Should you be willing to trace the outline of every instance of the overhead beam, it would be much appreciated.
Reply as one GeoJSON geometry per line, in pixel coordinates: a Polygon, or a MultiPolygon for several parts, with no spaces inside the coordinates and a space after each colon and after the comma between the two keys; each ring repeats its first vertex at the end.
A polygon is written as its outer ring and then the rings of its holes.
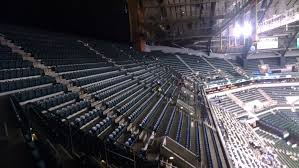
{"type": "Polygon", "coordinates": [[[285,49],[284,51],[283,49],[283,51],[280,58],[280,64],[281,66],[285,66],[285,55],[290,46],[297,36],[298,32],[297,30],[292,36],[290,40],[289,40],[285,49]]]}
{"type": "Polygon", "coordinates": [[[145,23],[162,23],[160,24],[165,23],[163,24],[167,23],[171,24],[176,23],[185,23],[194,22],[198,22],[202,21],[199,19],[206,19],[217,20],[227,18],[227,16],[223,15],[218,15],[211,17],[212,16],[208,16],[192,17],[186,17],[174,19],[170,18],[166,18],[162,20],[163,19],[159,20],[151,20],[147,18],[146,20],[145,18],[145,23]]]}
{"type": "Polygon", "coordinates": [[[267,5],[265,6],[259,18],[258,24],[259,23],[261,23],[262,22],[264,17],[266,13],[269,9],[272,4],[273,0],[269,0],[269,3],[267,3],[267,0],[264,0],[267,5]]]}
{"type": "MultiPolygon", "coordinates": [[[[213,18],[215,16],[216,2],[212,2],[211,4],[211,8],[210,17],[213,18]]],[[[211,52],[212,37],[210,37],[208,41],[207,49],[208,55],[209,56],[211,52]]],[[[214,25],[215,21],[216,20],[210,19],[209,21],[209,25],[212,27],[214,25]]],[[[208,31],[210,32],[208,33],[212,33],[212,29],[208,31]]]]}
{"type": "Polygon", "coordinates": [[[193,6],[202,4],[206,4],[208,3],[215,2],[216,4],[217,0],[209,0],[211,1],[196,2],[183,2],[170,4],[169,2],[169,4],[163,3],[165,4],[153,5],[144,6],[144,8],[155,8],[166,7],[170,7],[185,6],[193,6]]]}

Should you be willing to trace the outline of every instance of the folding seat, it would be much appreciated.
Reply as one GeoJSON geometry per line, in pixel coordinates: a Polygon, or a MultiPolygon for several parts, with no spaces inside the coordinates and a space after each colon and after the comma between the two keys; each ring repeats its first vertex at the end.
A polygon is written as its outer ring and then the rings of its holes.
{"type": "Polygon", "coordinates": [[[81,101],[79,103],[79,108],[82,109],[84,108],[84,103],[85,102],[81,101]]]}
{"type": "Polygon", "coordinates": [[[19,89],[24,88],[24,82],[26,82],[26,80],[20,80],[16,81],[16,87],[19,89]]]}
{"type": "Polygon", "coordinates": [[[81,116],[80,117],[81,121],[84,123],[86,119],[87,118],[83,115],[81,116]]]}
{"type": "Polygon", "coordinates": [[[43,78],[37,78],[33,81],[35,81],[33,86],[41,85],[47,83],[45,79],[43,78]]]}
{"type": "Polygon", "coordinates": [[[62,112],[63,110],[62,109],[64,108],[56,110],[56,114],[60,116],[61,118],[62,116],[62,112]]]}
{"type": "Polygon", "coordinates": [[[39,103],[41,107],[45,109],[47,109],[47,105],[46,101],[42,101],[38,103],[38,105],[39,103]]]}
{"type": "Polygon", "coordinates": [[[4,78],[5,72],[6,71],[1,71],[0,69],[0,80],[6,79],[4,78]]]}
{"type": "Polygon", "coordinates": [[[10,74],[11,75],[10,78],[15,78],[19,77],[18,73],[19,74],[21,73],[17,70],[12,70],[10,74]]]}
{"type": "Polygon", "coordinates": [[[48,98],[46,101],[45,99],[45,108],[48,109],[51,107],[51,102],[48,98]]]}
{"type": "Polygon", "coordinates": [[[75,112],[79,111],[79,106],[78,106],[75,104],[73,104],[70,109],[70,114],[74,114],[75,112]]]}
{"type": "Polygon", "coordinates": [[[66,101],[70,101],[70,100],[74,99],[74,94],[70,93],[68,93],[64,96],[66,100],[66,101]]]}
{"type": "Polygon", "coordinates": [[[92,134],[95,136],[98,135],[99,131],[100,130],[96,127],[92,127],[91,132],[92,130],[92,134]]]}
{"type": "Polygon", "coordinates": [[[15,94],[16,97],[19,102],[21,102],[25,100],[26,100],[25,94],[23,92],[19,92],[15,94]]]}
{"type": "Polygon", "coordinates": [[[29,84],[29,80],[24,80],[22,81],[16,81],[18,82],[17,85],[18,88],[26,88],[30,86],[29,84]]]}
{"type": "Polygon", "coordinates": [[[63,102],[63,97],[62,96],[58,96],[57,99],[57,104],[62,104],[63,102]]]}
{"type": "Polygon", "coordinates": [[[0,83],[0,88],[1,92],[7,91],[8,89],[8,83],[7,82],[4,82],[0,83]]]}
{"type": "Polygon", "coordinates": [[[9,79],[9,75],[8,70],[4,70],[3,73],[4,71],[3,78],[5,79],[9,79]]]}
{"type": "Polygon", "coordinates": [[[54,106],[56,106],[60,103],[58,103],[58,98],[61,96],[57,96],[53,98],[53,102],[54,106]]]}
{"type": "Polygon", "coordinates": [[[61,85],[52,85],[54,86],[50,87],[50,93],[58,92],[60,88],[59,86],[61,85]]]}
{"type": "Polygon", "coordinates": [[[36,95],[35,97],[41,97],[42,96],[42,92],[41,89],[38,89],[34,90],[34,91],[36,95]]]}
{"type": "Polygon", "coordinates": [[[24,77],[31,76],[29,74],[30,70],[28,69],[23,69],[23,71],[22,72],[24,77]]]}
{"type": "Polygon", "coordinates": [[[18,65],[17,63],[20,63],[17,61],[18,62],[8,61],[7,64],[4,64],[4,68],[6,69],[15,68],[17,64],[18,65]]]}
{"type": "Polygon", "coordinates": [[[17,78],[24,77],[23,72],[23,70],[19,69],[20,70],[16,70],[16,76],[17,78]]]}
{"type": "Polygon", "coordinates": [[[41,90],[41,95],[44,96],[48,95],[47,88],[43,88],[39,89],[41,90]]]}
{"type": "Polygon", "coordinates": [[[7,83],[9,84],[9,90],[12,91],[12,90],[16,90],[16,83],[14,81],[12,82],[7,83]]]}
{"type": "Polygon", "coordinates": [[[88,114],[87,112],[84,116],[87,122],[88,121],[92,118],[91,117],[89,113],[88,114]]]}
{"type": "Polygon", "coordinates": [[[52,88],[51,87],[47,87],[46,89],[45,87],[46,93],[47,91],[46,95],[50,94],[52,90],[52,88]]]}
{"type": "Polygon", "coordinates": [[[79,126],[80,128],[81,123],[81,119],[80,118],[76,118],[75,121],[75,126],[79,126]]]}
{"type": "Polygon", "coordinates": [[[64,118],[70,115],[71,113],[71,109],[69,105],[68,107],[64,108],[63,109],[62,114],[63,118],[64,118]]]}

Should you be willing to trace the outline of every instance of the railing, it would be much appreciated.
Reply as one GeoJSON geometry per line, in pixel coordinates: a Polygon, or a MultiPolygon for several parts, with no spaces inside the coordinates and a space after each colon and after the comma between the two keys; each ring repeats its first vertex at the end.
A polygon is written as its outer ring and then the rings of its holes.
{"type": "Polygon", "coordinates": [[[165,137],[165,138],[162,145],[162,153],[164,153],[167,155],[173,156],[177,159],[179,160],[178,163],[184,167],[188,167],[192,168],[199,167],[196,165],[200,164],[200,161],[198,157],[197,159],[197,156],[186,148],[184,147],[180,144],[168,137],[165,137]]]}

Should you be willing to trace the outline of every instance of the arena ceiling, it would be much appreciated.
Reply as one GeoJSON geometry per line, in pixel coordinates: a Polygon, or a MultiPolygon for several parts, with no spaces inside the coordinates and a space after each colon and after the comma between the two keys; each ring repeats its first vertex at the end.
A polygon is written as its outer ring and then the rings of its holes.
{"type": "MultiPolygon", "coordinates": [[[[255,22],[260,23],[291,8],[298,4],[299,4],[298,0],[140,0],[140,5],[143,10],[142,28],[142,32],[147,41],[170,46],[191,48],[206,51],[212,50],[216,52],[221,50],[226,52],[242,50],[241,47],[230,48],[231,34],[233,27],[233,25],[241,20],[249,20],[255,26],[255,22]]],[[[284,38],[285,43],[282,43],[281,47],[285,49],[288,42],[297,31],[299,24],[295,23],[291,23],[286,30],[285,26],[269,31],[260,34],[260,36],[279,36],[280,38],[284,38]]]]}

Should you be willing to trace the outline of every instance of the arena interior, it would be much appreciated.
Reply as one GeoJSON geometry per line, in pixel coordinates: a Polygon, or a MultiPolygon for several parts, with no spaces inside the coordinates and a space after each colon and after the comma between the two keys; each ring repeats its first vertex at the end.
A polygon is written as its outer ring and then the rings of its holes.
{"type": "Polygon", "coordinates": [[[112,13],[119,10],[126,18],[127,28],[119,26],[115,29],[104,28],[104,33],[96,36],[56,29],[3,22],[0,26],[0,168],[13,167],[64,168],[73,167],[118,168],[157,168],[299,168],[299,162],[299,14],[299,0],[129,0],[121,2],[119,9],[115,7],[112,13]],[[129,34],[128,41],[120,42],[116,39],[121,29],[129,34]],[[114,35],[112,40],[105,37],[106,32],[114,35]]]}

